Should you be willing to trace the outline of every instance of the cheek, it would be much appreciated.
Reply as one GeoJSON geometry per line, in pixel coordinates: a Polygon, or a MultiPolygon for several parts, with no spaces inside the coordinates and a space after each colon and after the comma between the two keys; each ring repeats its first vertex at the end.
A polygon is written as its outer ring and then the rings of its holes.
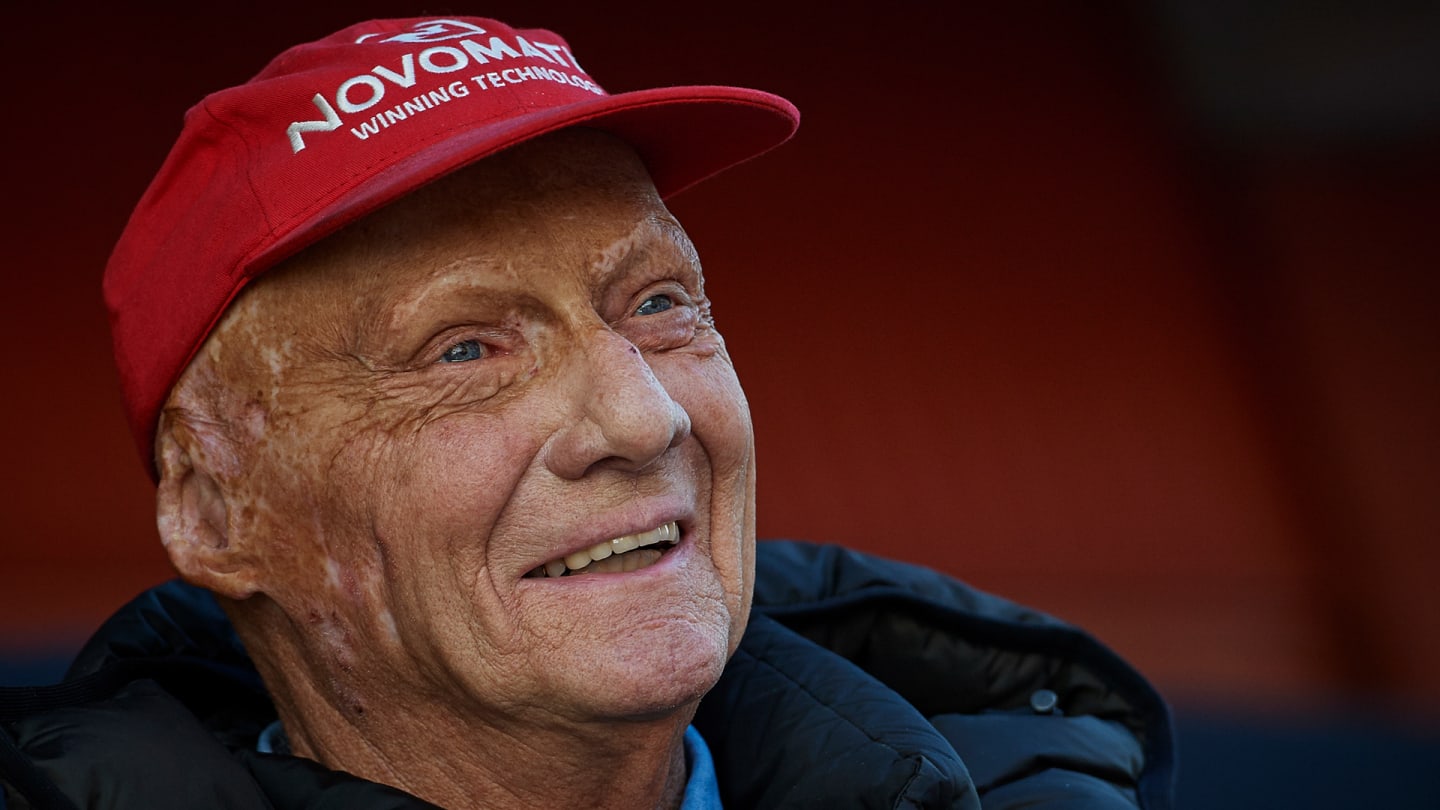
{"type": "Polygon", "coordinates": [[[745,395],[727,358],[719,354],[708,357],[681,356],[657,369],[657,376],[670,394],[690,415],[693,435],[703,450],[711,485],[711,553],[732,600],[732,648],[738,641],[748,615],[753,575],[753,553],[755,530],[754,503],[755,472],[752,424],[745,395]]]}
{"type": "Polygon", "coordinates": [[[464,634],[463,619],[477,612],[502,615],[487,578],[495,563],[488,540],[535,451],[523,426],[487,416],[459,415],[394,431],[395,423],[336,421],[333,414],[315,414],[315,420],[277,420],[285,435],[308,433],[313,437],[300,466],[291,466],[301,459],[272,433],[268,456],[252,477],[253,527],[266,535],[264,564],[270,583],[265,590],[337,660],[347,660],[352,645],[378,644],[374,654],[402,643],[464,634]],[[327,433],[313,430],[321,424],[330,425],[327,433]]]}
{"type": "Polygon", "coordinates": [[[376,509],[395,488],[397,437],[405,434],[385,419],[385,411],[345,397],[340,386],[290,379],[259,417],[247,412],[242,425],[260,424],[262,431],[248,440],[249,457],[239,502],[246,504],[245,527],[261,536],[266,565],[278,587],[288,584],[295,600],[327,593],[337,595],[336,604],[359,606],[380,598],[373,586],[360,587],[357,583],[379,581],[382,556],[373,535],[376,509]]]}
{"type": "Polygon", "coordinates": [[[397,513],[419,525],[439,526],[466,533],[477,526],[490,526],[505,507],[516,486],[533,462],[540,440],[521,420],[488,414],[484,415],[457,415],[426,425],[393,454],[391,487],[379,495],[397,513]]]}
{"type": "Polygon", "coordinates": [[[337,576],[337,566],[344,565],[343,572],[353,572],[362,558],[355,554],[354,534],[365,524],[364,517],[333,495],[333,482],[317,459],[323,449],[293,441],[295,435],[283,429],[271,431],[265,439],[255,444],[249,473],[235,491],[234,503],[240,504],[233,518],[235,530],[257,539],[251,545],[267,580],[265,591],[283,605],[293,605],[309,601],[318,594],[342,590],[341,585],[353,585],[353,576],[337,576]]]}
{"type": "Polygon", "coordinates": [[[656,375],[671,397],[683,407],[690,416],[693,434],[705,449],[715,475],[721,477],[737,474],[748,476],[753,456],[753,431],[747,401],[732,366],[721,353],[707,357],[680,355],[655,365],[656,375]]]}
{"type": "Polygon", "coordinates": [[[525,409],[510,409],[503,413],[457,414],[426,424],[387,450],[384,469],[374,474],[366,493],[372,514],[370,531],[383,554],[387,573],[411,612],[428,613],[443,611],[456,616],[473,608],[472,600],[497,592],[493,572],[513,569],[514,544],[491,544],[498,523],[525,523],[526,505],[516,495],[535,463],[536,454],[543,441],[542,431],[528,421],[525,409]],[[427,571],[426,577],[412,576],[415,571],[427,571]]]}

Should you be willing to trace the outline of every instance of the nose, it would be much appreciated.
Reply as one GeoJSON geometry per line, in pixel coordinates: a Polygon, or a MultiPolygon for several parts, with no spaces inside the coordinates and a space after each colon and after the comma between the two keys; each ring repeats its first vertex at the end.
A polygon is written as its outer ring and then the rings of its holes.
{"type": "Polygon", "coordinates": [[[688,437],[692,428],[689,415],[670,395],[655,376],[648,361],[633,343],[608,328],[599,327],[585,339],[577,364],[567,377],[578,399],[575,418],[553,436],[546,453],[546,463],[555,474],[568,479],[580,478],[593,468],[610,467],[628,470],[641,470],[688,437]]]}

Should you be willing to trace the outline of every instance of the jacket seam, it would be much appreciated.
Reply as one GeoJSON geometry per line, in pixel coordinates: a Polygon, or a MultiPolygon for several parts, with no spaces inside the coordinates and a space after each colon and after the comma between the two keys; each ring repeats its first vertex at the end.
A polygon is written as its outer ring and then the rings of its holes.
{"type": "Polygon", "coordinates": [[[896,796],[893,808],[901,808],[900,803],[919,774],[922,763],[928,759],[924,754],[919,752],[907,753],[901,751],[888,742],[877,737],[856,721],[819,698],[807,685],[799,681],[767,659],[747,650],[745,654],[794,686],[823,711],[840,719],[858,731],[873,743],[880,745],[892,752],[896,758],[912,762],[912,772],[896,796]]]}
{"type": "MultiPolygon", "coordinates": [[[[924,765],[929,759],[923,755],[917,755],[912,773],[905,783],[892,806],[892,810],[901,810],[905,807],[918,806],[910,797],[911,790],[924,772],[924,765]]],[[[978,787],[976,793],[978,799],[978,787]]]]}

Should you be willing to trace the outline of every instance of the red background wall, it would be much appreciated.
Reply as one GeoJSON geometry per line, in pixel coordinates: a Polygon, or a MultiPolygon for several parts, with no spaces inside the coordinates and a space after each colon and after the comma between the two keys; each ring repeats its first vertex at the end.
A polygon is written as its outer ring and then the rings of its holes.
{"type": "Polygon", "coordinates": [[[806,115],[795,142],[673,201],[704,257],[716,308],[750,396],[760,445],[760,532],[833,541],[924,563],[1085,624],[1184,703],[1304,709],[1357,700],[1403,701],[1433,723],[1440,712],[1440,614],[1433,586],[1440,564],[1440,288],[1439,167],[1434,137],[1343,150],[1220,145],[1191,116],[1155,19],[1128,6],[1030,2],[977,5],[899,1],[878,9],[741,2],[696,11],[645,1],[620,14],[577,2],[491,2],[471,8],[357,1],[336,12],[267,1],[234,11],[213,8],[24,10],[4,30],[5,272],[0,274],[5,378],[0,424],[7,456],[0,522],[0,655],[72,647],[121,600],[170,574],[153,531],[152,494],[124,430],[98,286],[107,251],[178,129],[181,112],[208,90],[244,80],[281,48],[371,15],[474,12],[561,31],[591,74],[613,91],[659,82],[748,84],[790,96],[806,115]]]}

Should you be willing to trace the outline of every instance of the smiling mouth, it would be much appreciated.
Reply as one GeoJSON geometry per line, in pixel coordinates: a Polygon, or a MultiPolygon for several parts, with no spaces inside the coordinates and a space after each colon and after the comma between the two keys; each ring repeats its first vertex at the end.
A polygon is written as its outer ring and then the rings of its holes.
{"type": "Polygon", "coordinates": [[[680,530],[677,523],[673,521],[654,529],[612,539],[548,562],[526,573],[525,578],[559,577],[595,573],[625,573],[642,569],[658,562],[666,550],[675,546],[680,541],[680,530]]]}

